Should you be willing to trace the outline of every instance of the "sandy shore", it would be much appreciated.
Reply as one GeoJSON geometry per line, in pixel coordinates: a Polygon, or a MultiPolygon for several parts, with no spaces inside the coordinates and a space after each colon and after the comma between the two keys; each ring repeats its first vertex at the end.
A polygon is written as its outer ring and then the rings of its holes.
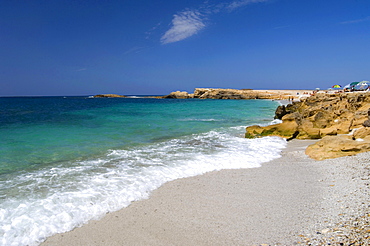
{"type": "MultiPolygon", "coordinates": [[[[320,245],[330,241],[334,245],[348,235],[357,236],[362,234],[354,232],[352,221],[356,221],[363,216],[369,216],[369,173],[370,153],[364,153],[354,157],[345,157],[332,160],[316,161],[304,156],[304,148],[313,141],[294,140],[288,143],[288,148],[283,151],[283,157],[264,164],[261,168],[233,170],[225,170],[194,177],[177,180],[167,183],[153,193],[149,199],[133,203],[129,207],[108,215],[99,221],[92,221],[88,224],[69,232],[48,238],[42,245],[262,245],[284,245],[305,244],[320,245]]],[[[370,229],[366,223],[369,217],[365,217],[362,227],[363,232],[370,229]]]]}

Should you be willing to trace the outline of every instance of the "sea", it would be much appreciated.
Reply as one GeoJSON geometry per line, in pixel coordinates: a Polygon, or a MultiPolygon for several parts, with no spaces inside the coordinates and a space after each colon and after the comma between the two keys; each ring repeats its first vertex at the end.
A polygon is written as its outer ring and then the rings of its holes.
{"type": "Polygon", "coordinates": [[[262,100],[162,99],[141,97],[117,98],[95,98],[80,96],[82,97],[0,97],[0,245],[38,245],[48,237],[54,234],[69,231],[86,223],[90,220],[102,218],[106,214],[126,207],[134,201],[147,199],[152,191],[169,181],[181,178],[203,174],[207,172],[225,169],[258,168],[263,163],[280,157],[281,150],[286,147],[286,141],[276,137],[249,139],[244,138],[245,127],[256,124],[267,125],[274,123],[273,116],[279,101],[262,100]]]}

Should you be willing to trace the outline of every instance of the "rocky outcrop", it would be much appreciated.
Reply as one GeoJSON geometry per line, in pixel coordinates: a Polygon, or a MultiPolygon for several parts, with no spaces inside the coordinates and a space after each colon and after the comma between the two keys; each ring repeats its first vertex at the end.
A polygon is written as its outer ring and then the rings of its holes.
{"type": "Polygon", "coordinates": [[[194,95],[192,94],[187,93],[189,92],[184,91],[180,92],[182,91],[177,91],[175,92],[171,92],[170,94],[163,97],[164,98],[181,99],[195,98],[194,97],[194,95]]]}
{"type": "Polygon", "coordinates": [[[95,98],[122,98],[126,97],[126,96],[114,94],[101,94],[93,96],[95,98]]]}
{"type": "Polygon", "coordinates": [[[351,136],[347,135],[340,135],[336,136],[326,136],[319,141],[307,147],[305,153],[312,158],[317,160],[321,160],[346,156],[355,155],[359,153],[364,152],[370,151],[370,140],[369,135],[364,139],[360,138],[356,139],[351,136]]]}
{"type": "Polygon", "coordinates": [[[297,90],[262,90],[240,89],[242,90],[234,89],[225,89],[203,88],[195,88],[193,95],[186,92],[182,92],[178,91],[170,93],[170,94],[163,97],[164,98],[184,99],[188,98],[209,99],[267,99],[280,100],[297,99],[306,96],[308,96],[311,91],[297,90]]]}
{"type": "Polygon", "coordinates": [[[286,99],[286,100],[290,99],[294,99],[303,96],[303,94],[308,95],[309,91],[302,91],[280,90],[259,90],[243,89],[239,90],[235,89],[223,89],[201,88],[196,88],[194,92],[194,98],[207,99],[270,99],[281,100],[286,99]]]}
{"type": "Polygon", "coordinates": [[[365,127],[370,127],[370,108],[368,111],[368,118],[362,125],[365,127]]]}
{"type": "Polygon", "coordinates": [[[194,92],[194,98],[207,99],[256,99],[257,97],[257,93],[252,93],[249,91],[250,93],[245,93],[249,90],[245,90],[227,89],[216,89],[200,88],[196,88],[194,92]]]}
{"type": "Polygon", "coordinates": [[[247,138],[252,138],[268,136],[277,136],[285,138],[289,140],[295,138],[298,133],[298,125],[293,116],[292,118],[291,115],[286,115],[288,116],[284,117],[284,121],[280,124],[271,125],[263,127],[256,125],[255,125],[248,127],[245,136],[247,138]]]}
{"type": "Polygon", "coordinates": [[[299,102],[294,102],[286,106],[279,106],[276,111],[275,118],[282,120],[282,123],[265,127],[255,126],[247,127],[245,137],[250,138],[265,136],[277,136],[285,138],[289,140],[294,138],[301,139],[322,139],[307,149],[306,153],[313,158],[318,160],[350,155],[370,150],[370,128],[367,128],[370,122],[369,116],[370,102],[370,94],[365,92],[357,92],[355,93],[349,93],[331,94],[319,93],[304,99],[299,102]]]}

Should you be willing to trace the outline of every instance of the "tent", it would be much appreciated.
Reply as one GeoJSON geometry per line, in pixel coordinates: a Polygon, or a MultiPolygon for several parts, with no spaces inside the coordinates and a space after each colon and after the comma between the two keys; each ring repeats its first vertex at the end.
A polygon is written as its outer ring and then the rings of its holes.
{"type": "Polygon", "coordinates": [[[340,89],[342,86],[338,84],[337,85],[333,85],[332,88],[336,89],[340,89]]]}
{"type": "Polygon", "coordinates": [[[343,87],[345,89],[352,89],[359,83],[361,82],[352,82],[343,87]]]}
{"type": "Polygon", "coordinates": [[[358,83],[354,86],[354,90],[362,91],[367,90],[370,86],[370,82],[368,81],[363,81],[358,83]]]}

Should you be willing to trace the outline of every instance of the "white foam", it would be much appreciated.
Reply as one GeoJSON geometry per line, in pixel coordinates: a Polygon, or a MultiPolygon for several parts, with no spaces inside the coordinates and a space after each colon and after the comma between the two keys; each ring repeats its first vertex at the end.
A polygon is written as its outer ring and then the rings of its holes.
{"type": "Polygon", "coordinates": [[[198,121],[203,122],[201,121],[206,122],[211,122],[222,121],[219,119],[205,119],[199,118],[201,119],[193,118],[187,118],[183,119],[179,119],[179,121],[198,121]]]}
{"type": "Polygon", "coordinates": [[[92,219],[98,219],[108,212],[112,212],[127,206],[133,201],[147,198],[150,192],[156,189],[164,183],[175,179],[198,175],[214,170],[258,167],[264,162],[280,157],[280,150],[286,146],[286,141],[275,137],[269,137],[257,139],[247,139],[225,132],[212,131],[207,133],[194,135],[126,150],[111,150],[104,158],[68,163],[49,169],[21,175],[12,181],[0,181],[0,188],[8,187],[8,199],[0,204],[0,245],[36,245],[52,234],[68,231],[92,219]]]}
{"type": "Polygon", "coordinates": [[[282,123],[283,121],[279,119],[275,119],[268,124],[271,125],[282,123]]]}

